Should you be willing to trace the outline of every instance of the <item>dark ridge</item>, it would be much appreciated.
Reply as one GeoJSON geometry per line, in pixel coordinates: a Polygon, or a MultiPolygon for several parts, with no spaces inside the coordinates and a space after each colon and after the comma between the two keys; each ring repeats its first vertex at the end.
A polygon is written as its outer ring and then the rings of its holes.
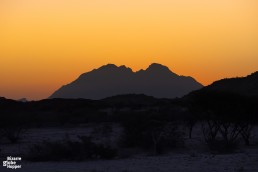
{"type": "Polygon", "coordinates": [[[190,77],[180,76],[176,74],[169,70],[169,68],[161,64],[153,63],[145,70],[141,70],[134,72],[129,68],[123,65],[119,67],[113,64],[108,64],[103,66],[99,68],[83,74],[77,79],[69,84],[63,86],[52,94],[49,98],[81,98],[99,100],[104,98],[113,96],[117,95],[130,94],[143,94],[154,97],[159,98],[172,98],[181,97],[185,95],[194,90],[197,90],[204,87],[194,79],[190,77]]]}

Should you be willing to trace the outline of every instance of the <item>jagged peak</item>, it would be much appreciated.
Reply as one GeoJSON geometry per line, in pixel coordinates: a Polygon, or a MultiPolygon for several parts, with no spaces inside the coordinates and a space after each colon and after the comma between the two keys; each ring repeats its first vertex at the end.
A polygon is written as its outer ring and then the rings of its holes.
{"type": "Polygon", "coordinates": [[[177,75],[178,74],[173,73],[168,67],[158,63],[152,63],[146,70],[146,71],[151,72],[166,73],[177,75]]]}
{"type": "Polygon", "coordinates": [[[131,72],[133,72],[131,68],[124,65],[122,65],[118,67],[120,68],[118,69],[125,70],[131,72]]]}
{"type": "Polygon", "coordinates": [[[107,64],[103,66],[102,66],[96,70],[101,69],[108,70],[112,69],[127,70],[132,71],[132,69],[124,65],[118,66],[114,64],[113,64],[109,63],[111,64],[107,64]]]}
{"type": "Polygon", "coordinates": [[[168,67],[158,63],[152,63],[152,65],[151,63],[147,69],[151,69],[154,68],[157,69],[155,68],[161,69],[159,68],[168,69],[168,67]]]}
{"type": "Polygon", "coordinates": [[[157,63],[153,63],[150,65],[149,66],[146,70],[165,70],[170,71],[168,67],[157,63]]]}
{"type": "Polygon", "coordinates": [[[119,67],[114,64],[109,63],[109,64],[104,65],[99,68],[100,69],[112,69],[117,68],[119,67]]]}

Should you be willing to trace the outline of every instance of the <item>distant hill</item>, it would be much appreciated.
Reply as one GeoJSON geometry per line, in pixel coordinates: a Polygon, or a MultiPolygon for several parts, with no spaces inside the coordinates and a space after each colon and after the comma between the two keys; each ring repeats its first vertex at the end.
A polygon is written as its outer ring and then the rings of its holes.
{"type": "Polygon", "coordinates": [[[151,96],[147,96],[143,94],[128,94],[124,95],[119,95],[106,98],[101,100],[104,103],[108,106],[118,106],[116,105],[125,106],[150,106],[161,105],[165,105],[170,103],[170,104],[174,101],[171,99],[158,99],[151,96]]]}
{"type": "Polygon", "coordinates": [[[29,101],[25,98],[22,98],[17,101],[23,102],[27,102],[29,101]]]}
{"type": "Polygon", "coordinates": [[[258,71],[254,73],[245,77],[241,77],[225,79],[220,80],[215,82],[208,86],[203,88],[203,90],[217,91],[221,91],[231,93],[237,94],[245,96],[258,96],[258,71]]]}
{"type": "Polygon", "coordinates": [[[15,104],[18,102],[16,101],[11,99],[7,99],[4,97],[0,97],[0,105],[6,104],[10,103],[11,105],[12,103],[15,104]]]}
{"type": "Polygon", "coordinates": [[[17,108],[19,105],[20,107],[20,103],[16,101],[11,99],[7,99],[4,97],[0,97],[0,112],[5,109],[9,109],[13,110],[17,108]]]}
{"type": "Polygon", "coordinates": [[[202,88],[202,89],[194,91],[184,97],[182,100],[188,102],[192,106],[196,105],[202,109],[205,107],[209,109],[213,109],[217,110],[226,111],[227,108],[231,112],[238,113],[242,110],[249,110],[256,106],[257,103],[254,104],[254,102],[257,102],[258,96],[258,71],[245,77],[240,77],[223,79],[215,82],[208,86],[202,88]]]}
{"type": "Polygon", "coordinates": [[[194,79],[192,77],[180,76],[176,74],[169,70],[169,68],[160,64],[153,63],[145,70],[141,70],[134,72],[129,68],[125,66],[121,66],[119,67],[113,64],[109,64],[93,70],[89,72],[83,74],[77,79],[71,83],[67,85],[63,86],[52,94],[49,98],[80,98],[91,99],[96,100],[117,95],[130,94],[144,94],[148,96],[152,96],[156,98],[172,98],[181,97],[185,95],[194,90],[197,90],[204,87],[194,79]]]}

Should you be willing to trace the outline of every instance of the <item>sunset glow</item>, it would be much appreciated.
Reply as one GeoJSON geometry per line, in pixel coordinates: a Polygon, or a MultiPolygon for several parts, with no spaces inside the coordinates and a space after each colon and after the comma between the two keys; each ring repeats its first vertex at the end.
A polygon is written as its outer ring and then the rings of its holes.
{"type": "Polygon", "coordinates": [[[244,76],[258,70],[258,0],[217,0],[213,1],[207,0],[0,0],[0,96],[16,99],[24,97],[36,100],[46,98],[61,86],[74,80],[81,74],[108,63],[113,63],[117,65],[126,65],[135,71],[146,68],[153,62],[160,63],[167,66],[174,72],[181,75],[191,76],[206,86],[216,80],[228,77],[244,76]]]}

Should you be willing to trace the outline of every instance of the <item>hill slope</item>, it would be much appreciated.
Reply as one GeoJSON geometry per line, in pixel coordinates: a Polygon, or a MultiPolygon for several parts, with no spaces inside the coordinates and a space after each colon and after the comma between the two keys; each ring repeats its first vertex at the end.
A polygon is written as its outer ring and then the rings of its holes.
{"type": "Polygon", "coordinates": [[[254,72],[256,73],[252,73],[252,74],[245,77],[241,77],[226,79],[224,79],[217,81],[210,85],[202,89],[213,91],[220,91],[232,93],[247,96],[258,96],[258,72],[254,72]]]}

